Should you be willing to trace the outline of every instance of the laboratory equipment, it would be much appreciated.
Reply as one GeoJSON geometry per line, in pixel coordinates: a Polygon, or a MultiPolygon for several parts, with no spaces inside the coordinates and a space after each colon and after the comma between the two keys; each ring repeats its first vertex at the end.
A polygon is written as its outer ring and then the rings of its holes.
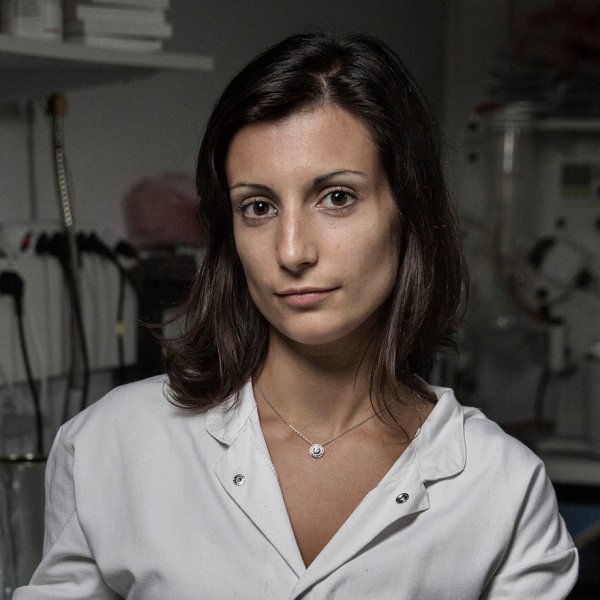
{"type": "Polygon", "coordinates": [[[536,430],[532,444],[542,451],[575,451],[600,455],[600,389],[598,385],[597,350],[600,339],[600,120],[559,118],[543,115],[530,102],[517,102],[503,106],[487,106],[473,117],[467,133],[467,163],[462,191],[467,252],[472,274],[471,307],[467,317],[465,338],[474,346],[468,353],[475,358],[464,369],[470,371],[471,388],[465,391],[469,401],[480,405],[489,415],[515,431],[536,430]]]}

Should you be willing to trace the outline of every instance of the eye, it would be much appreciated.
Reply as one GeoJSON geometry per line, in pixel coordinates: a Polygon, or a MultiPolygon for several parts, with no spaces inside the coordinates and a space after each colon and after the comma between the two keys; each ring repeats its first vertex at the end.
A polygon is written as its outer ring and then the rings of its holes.
{"type": "Polygon", "coordinates": [[[244,217],[250,219],[261,219],[273,217],[277,214],[277,209],[268,202],[261,200],[250,200],[241,205],[239,209],[244,217]]]}
{"type": "Polygon", "coordinates": [[[339,210],[351,206],[356,200],[356,195],[349,191],[341,189],[337,189],[327,193],[319,203],[319,207],[331,210],[339,210]]]}

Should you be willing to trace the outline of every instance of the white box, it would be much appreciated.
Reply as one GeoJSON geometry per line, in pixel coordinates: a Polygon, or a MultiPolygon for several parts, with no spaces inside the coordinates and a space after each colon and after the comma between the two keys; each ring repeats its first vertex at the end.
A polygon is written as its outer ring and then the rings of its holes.
{"type": "Polygon", "coordinates": [[[0,22],[2,33],[16,36],[52,40],[62,40],[62,0],[1,0],[2,13],[0,22]]]}

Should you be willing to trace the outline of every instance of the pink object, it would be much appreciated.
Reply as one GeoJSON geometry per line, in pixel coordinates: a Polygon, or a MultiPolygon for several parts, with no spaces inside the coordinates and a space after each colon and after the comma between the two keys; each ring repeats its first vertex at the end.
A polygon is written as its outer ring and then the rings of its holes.
{"type": "Polygon", "coordinates": [[[127,235],[130,242],[138,248],[151,246],[178,245],[203,246],[205,239],[205,231],[197,217],[197,196],[193,180],[188,175],[180,173],[166,173],[155,178],[146,178],[135,184],[125,196],[123,207],[127,235]]]}

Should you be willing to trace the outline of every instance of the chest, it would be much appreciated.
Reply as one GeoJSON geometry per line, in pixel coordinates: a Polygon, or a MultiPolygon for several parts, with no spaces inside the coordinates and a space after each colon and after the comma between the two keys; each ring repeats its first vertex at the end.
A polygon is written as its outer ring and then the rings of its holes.
{"type": "Polygon", "coordinates": [[[318,487],[304,479],[308,491],[303,496],[300,482],[286,477],[279,484],[286,495],[297,492],[309,509],[290,499],[287,506],[295,537],[308,569],[292,571],[294,553],[284,533],[282,508],[274,504],[276,495],[265,468],[263,479],[260,459],[254,458],[254,466],[226,465],[217,474],[220,484],[211,491],[207,485],[211,478],[208,472],[197,487],[187,481],[183,500],[181,496],[182,485],[163,473],[161,510],[147,495],[136,497],[136,505],[127,518],[113,510],[102,527],[91,536],[104,578],[124,598],[147,600],[174,597],[183,600],[201,597],[217,600],[234,598],[269,599],[377,598],[381,600],[422,600],[441,597],[456,600],[478,599],[493,561],[491,545],[474,550],[472,542],[481,536],[461,535],[457,521],[464,522],[463,518],[447,518],[427,505],[410,473],[405,480],[383,491],[358,499],[360,487],[347,485],[352,469],[332,475],[333,489],[318,487]],[[353,503],[339,504],[338,487],[342,496],[352,491],[360,505],[345,523],[344,511],[353,511],[353,503]],[[394,499],[401,491],[409,493],[410,501],[398,505],[394,499]],[[247,476],[244,485],[235,485],[232,475],[241,472],[247,476]],[[447,587],[454,569],[462,573],[460,581],[454,581],[450,591],[447,587]],[[155,516],[151,530],[140,521],[143,515],[155,516]],[[327,503],[338,502],[337,513],[328,512],[327,503]],[[204,502],[209,491],[215,501],[204,502]],[[447,541],[442,548],[440,538],[447,541]],[[479,568],[473,565],[474,555],[479,568]],[[338,524],[343,529],[333,531],[338,524]]]}
{"type": "MultiPolygon", "coordinates": [[[[473,535],[491,523],[504,523],[508,535],[514,525],[514,514],[492,517],[481,510],[482,499],[471,493],[464,497],[459,490],[480,488],[452,479],[424,488],[409,452],[405,452],[385,485],[370,493],[387,466],[364,449],[358,453],[359,440],[348,438],[347,445],[328,444],[324,458],[316,460],[309,457],[307,444],[300,443],[289,456],[273,449],[269,460],[256,436],[243,432],[226,451],[211,442],[197,452],[179,453],[177,463],[161,461],[169,447],[153,447],[117,481],[114,467],[121,454],[103,462],[78,454],[78,473],[95,475],[78,486],[78,518],[104,579],[121,597],[133,600],[212,598],[272,599],[375,598],[382,600],[467,599],[478,598],[504,545],[500,535],[473,535]],[[410,500],[399,505],[394,498],[406,492],[410,500]],[[307,570],[297,554],[300,545],[304,550],[307,570]],[[358,506],[346,520],[345,516],[358,502],[358,506]],[[273,466],[282,473],[277,480],[273,466]],[[309,551],[318,557],[311,563],[309,551]],[[312,468],[321,469],[318,478],[312,468]],[[321,527],[324,535],[314,535],[321,527]],[[326,531],[330,518],[334,524],[326,531]],[[114,485],[101,484],[110,479],[114,485]],[[292,537],[290,521],[295,529],[292,537]]],[[[388,463],[400,451],[388,453],[388,463]]]]}
{"type": "Polygon", "coordinates": [[[356,435],[353,439],[339,440],[325,447],[325,454],[316,460],[308,452],[308,444],[294,435],[272,436],[267,442],[294,535],[304,562],[307,567],[324,548],[371,490],[375,488],[397,460],[407,445],[399,443],[384,443],[366,435],[356,435]]]}

